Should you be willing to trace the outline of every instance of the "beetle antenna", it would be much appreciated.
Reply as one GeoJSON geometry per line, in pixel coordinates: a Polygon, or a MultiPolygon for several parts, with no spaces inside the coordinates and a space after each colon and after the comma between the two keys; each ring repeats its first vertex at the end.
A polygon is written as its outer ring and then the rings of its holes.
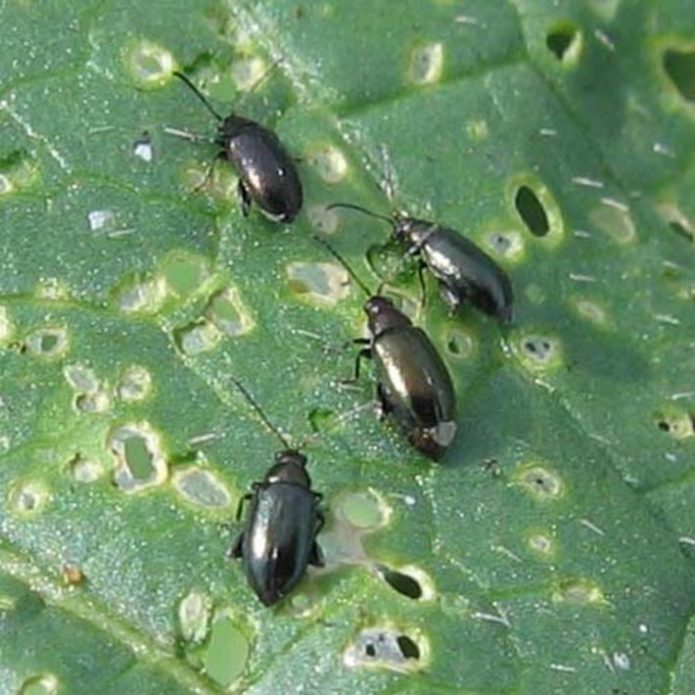
{"type": "Polygon", "coordinates": [[[372,293],[365,283],[364,283],[340,254],[324,239],[314,234],[313,238],[319,243],[325,247],[334,258],[336,258],[362,290],[363,290],[368,297],[372,296],[372,293]]]}
{"type": "Polygon", "coordinates": [[[209,101],[187,76],[178,71],[173,71],[172,74],[184,82],[215,117],[219,122],[224,120],[220,114],[213,108],[209,101]]]}
{"type": "Polygon", "coordinates": [[[378,219],[385,221],[395,228],[397,222],[391,217],[376,213],[356,204],[348,203],[334,203],[326,207],[326,210],[330,210],[338,208],[350,209],[355,210],[372,217],[378,219]]]}
{"type": "Polygon", "coordinates": [[[263,84],[282,61],[284,59],[280,58],[273,62],[253,84],[245,91],[234,105],[234,109],[236,110],[240,104],[243,104],[245,99],[259,88],[263,84]]]}
{"type": "Polygon", "coordinates": [[[249,403],[261,418],[263,422],[270,431],[276,435],[286,449],[292,449],[289,443],[276,427],[272,423],[266,415],[260,406],[251,395],[244,385],[239,380],[234,377],[230,377],[233,382],[249,403]]]}

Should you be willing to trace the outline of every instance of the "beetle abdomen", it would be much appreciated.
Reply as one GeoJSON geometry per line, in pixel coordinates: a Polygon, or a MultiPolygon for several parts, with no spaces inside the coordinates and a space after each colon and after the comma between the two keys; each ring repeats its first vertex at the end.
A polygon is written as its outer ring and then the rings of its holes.
{"type": "Polygon", "coordinates": [[[505,271],[489,256],[471,241],[453,230],[438,227],[435,232],[428,235],[421,249],[423,259],[430,271],[446,289],[445,297],[449,297],[448,302],[457,305],[467,300],[482,311],[505,322],[511,319],[513,296],[511,282],[505,271]]]}
{"type": "Polygon", "coordinates": [[[455,397],[453,385],[448,370],[427,335],[418,327],[411,326],[384,331],[375,337],[373,348],[373,354],[377,367],[381,395],[386,401],[386,409],[406,433],[411,443],[430,458],[439,459],[455,436],[455,397]]]}
{"type": "Polygon", "coordinates": [[[257,204],[264,214],[274,220],[285,222],[292,222],[300,211],[303,203],[303,190],[295,162],[276,135],[270,130],[253,121],[236,117],[225,120],[220,133],[220,139],[226,157],[235,168],[253,202],[257,204]]]}
{"type": "Polygon", "coordinates": [[[290,592],[302,578],[308,565],[312,546],[316,535],[317,504],[314,494],[305,487],[289,483],[273,483],[260,488],[249,515],[249,524],[243,538],[243,555],[248,581],[259,598],[265,605],[273,605],[290,592]]]}

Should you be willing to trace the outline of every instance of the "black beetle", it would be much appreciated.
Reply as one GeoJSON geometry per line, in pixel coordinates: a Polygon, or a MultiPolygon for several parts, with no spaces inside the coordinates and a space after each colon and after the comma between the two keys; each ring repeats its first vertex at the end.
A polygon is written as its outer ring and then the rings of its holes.
{"type": "Polygon", "coordinates": [[[512,318],[513,293],[510,279],[504,270],[487,254],[471,241],[454,230],[431,222],[413,218],[401,213],[396,213],[391,217],[375,213],[359,206],[347,203],[335,203],[326,209],[341,208],[353,209],[388,222],[392,226],[394,239],[410,246],[406,254],[420,257],[421,267],[426,266],[438,281],[442,298],[454,310],[466,300],[485,313],[493,316],[504,323],[509,323],[512,318]]]}
{"type": "Polygon", "coordinates": [[[295,162],[273,131],[251,120],[232,113],[224,119],[214,108],[187,76],[175,70],[174,75],[183,81],[196,95],[220,123],[216,140],[221,149],[217,157],[228,160],[235,169],[239,177],[238,187],[244,216],[248,216],[252,203],[256,204],[267,217],[275,221],[291,223],[300,212],[303,202],[303,190],[295,162]]]}
{"type": "Polygon", "coordinates": [[[351,276],[369,297],[364,306],[368,319],[368,327],[371,337],[356,339],[355,343],[368,345],[357,354],[353,381],[358,379],[361,358],[374,358],[377,371],[377,395],[383,414],[391,416],[403,430],[412,446],[429,458],[436,461],[442,457],[456,434],[454,389],[450,375],[441,357],[425,332],[412,324],[409,318],[394,306],[392,301],[378,293],[372,294],[341,256],[323,239],[315,237],[346,269],[351,276]]]}
{"type": "Polygon", "coordinates": [[[261,417],[270,430],[276,434],[285,448],[275,454],[276,463],[267,471],[262,482],[254,483],[251,491],[240,500],[236,520],[241,518],[244,502],[251,501],[245,528],[236,540],[229,553],[231,557],[242,559],[248,582],[262,603],[267,606],[273,605],[289,594],[302,578],[308,565],[324,566],[323,554],[315,538],[324,525],[324,516],[320,506],[321,494],[312,490],[310,478],[306,470],[307,458],[297,450],[291,448],[279,432],[270,422],[242,384],[234,379],[237,386],[261,417]]]}

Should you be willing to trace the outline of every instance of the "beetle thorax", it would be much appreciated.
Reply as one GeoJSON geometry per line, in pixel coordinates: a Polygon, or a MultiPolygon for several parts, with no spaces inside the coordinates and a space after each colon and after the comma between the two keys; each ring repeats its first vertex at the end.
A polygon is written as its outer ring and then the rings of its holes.
{"type": "Polygon", "coordinates": [[[412,322],[401,311],[396,308],[391,300],[379,295],[375,295],[368,300],[364,306],[364,310],[368,318],[368,327],[371,334],[375,336],[391,328],[406,326],[410,326],[412,322]]]}
{"type": "Polygon", "coordinates": [[[218,141],[220,145],[226,148],[229,141],[239,134],[242,129],[250,124],[254,122],[232,113],[220,123],[218,131],[218,141]]]}
{"type": "Polygon", "coordinates": [[[436,227],[434,224],[404,216],[395,216],[396,224],[394,231],[394,237],[399,240],[407,242],[411,246],[416,247],[420,247],[424,245],[430,235],[435,231],[436,227]]]}
{"type": "Polygon", "coordinates": [[[281,451],[276,454],[276,462],[267,473],[264,479],[266,483],[287,483],[299,485],[308,489],[311,487],[311,481],[305,467],[307,462],[306,456],[295,450],[289,449],[281,451]]]}

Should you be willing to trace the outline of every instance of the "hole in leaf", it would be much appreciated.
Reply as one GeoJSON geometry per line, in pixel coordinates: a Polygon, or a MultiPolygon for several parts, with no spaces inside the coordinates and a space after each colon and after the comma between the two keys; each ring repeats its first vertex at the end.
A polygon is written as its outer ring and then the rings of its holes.
{"type": "Polygon", "coordinates": [[[250,651],[250,641],[236,624],[233,616],[223,613],[218,615],[212,624],[210,635],[203,657],[205,671],[210,678],[225,689],[229,687],[244,672],[250,651]]]}
{"type": "Polygon", "coordinates": [[[665,71],[683,98],[689,101],[695,101],[695,50],[679,50],[671,48],[665,51],[663,57],[663,63],[665,71]]]}
{"type": "Polygon", "coordinates": [[[546,44],[548,48],[555,56],[558,60],[563,62],[576,55],[579,41],[579,34],[577,29],[574,25],[567,23],[562,23],[551,28],[546,37],[546,44]]]}
{"type": "Polygon", "coordinates": [[[154,472],[152,461],[152,455],[144,438],[137,436],[131,436],[126,439],[124,443],[125,449],[125,458],[128,466],[132,473],[133,477],[141,479],[149,478],[154,472]]]}
{"type": "Polygon", "coordinates": [[[421,598],[423,594],[422,588],[417,580],[410,575],[393,570],[383,566],[380,570],[385,581],[395,590],[399,593],[412,599],[416,600],[421,598]]]}
{"type": "Polygon", "coordinates": [[[349,646],[344,655],[344,663],[349,667],[359,667],[368,663],[370,668],[375,666],[400,672],[422,668],[423,652],[427,654],[428,643],[418,644],[412,638],[398,630],[390,628],[365,628],[356,638],[355,643],[349,646]]]}
{"type": "Polygon", "coordinates": [[[544,236],[549,232],[550,228],[548,218],[545,210],[541,202],[535,193],[527,186],[522,186],[518,189],[515,199],[515,206],[524,223],[532,234],[539,236],[544,236]]]}
{"type": "Polygon", "coordinates": [[[544,336],[526,336],[522,342],[522,348],[528,357],[539,363],[545,363],[550,362],[557,355],[558,348],[554,340],[544,336]]]}
{"type": "Polygon", "coordinates": [[[59,683],[56,677],[52,674],[38,674],[30,677],[23,682],[19,692],[20,695],[52,695],[58,691],[59,683]]]}
{"type": "Polygon", "coordinates": [[[658,413],[654,415],[656,425],[660,431],[668,434],[675,439],[680,440],[686,439],[695,436],[695,422],[693,417],[690,413],[678,410],[670,410],[672,411],[658,413]]]}
{"type": "Polygon", "coordinates": [[[350,524],[359,529],[368,529],[375,528],[385,523],[391,515],[391,511],[380,498],[371,492],[360,491],[348,493],[342,497],[336,506],[336,510],[350,524]]]}
{"type": "Polygon", "coordinates": [[[124,492],[132,493],[138,492],[147,487],[163,483],[168,474],[168,465],[161,449],[158,435],[145,423],[122,426],[110,435],[108,442],[108,446],[115,458],[114,483],[124,492]]]}
{"type": "Polygon", "coordinates": [[[525,487],[533,494],[539,498],[544,499],[556,498],[561,495],[563,485],[561,479],[553,472],[546,468],[539,466],[533,466],[523,470],[516,476],[520,483],[525,487]]]}
{"type": "Polygon", "coordinates": [[[406,635],[400,635],[397,639],[397,643],[403,656],[407,659],[412,659],[419,660],[420,656],[420,650],[417,644],[411,638],[406,635]]]}

